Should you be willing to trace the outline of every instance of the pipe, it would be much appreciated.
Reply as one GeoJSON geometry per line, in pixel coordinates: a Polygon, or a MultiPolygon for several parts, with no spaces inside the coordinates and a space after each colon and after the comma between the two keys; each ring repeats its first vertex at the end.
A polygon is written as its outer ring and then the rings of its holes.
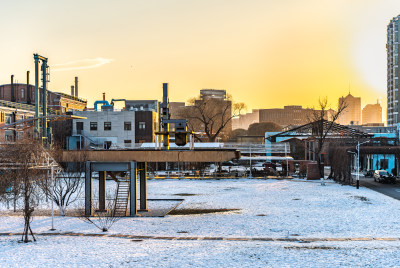
{"type": "MultiPolygon", "coordinates": [[[[38,54],[34,54],[35,66],[35,118],[38,118],[39,114],[39,97],[40,99],[39,92],[39,56],[38,54]]],[[[39,120],[36,120],[35,127],[35,137],[38,138],[39,136],[40,129],[39,128],[39,120]]]]}
{"type": "Polygon", "coordinates": [[[75,77],[75,96],[78,97],[78,77],[75,77]]]}
{"type": "Polygon", "coordinates": [[[107,106],[110,106],[109,102],[104,100],[102,101],[95,101],[94,106],[94,110],[97,111],[97,105],[99,104],[103,104],[107,106]]]}
{"type": "Polygon", "coordinates": [[[74,86],[72,84],[71,89],[71,96],[74,96],[74,86]]]}
{"type": "Polygon", "coordinates": [[[107,100],[106,99],[105,95],[107,94],[104,92],[103,93],[103,101],[107,100]]]}
{"type": "Polygon", "coordinates": [[[42,71],[42,101],[43,117],[44,117],[42,121],[42,136],[48,138],[47,133],[47,117],[46,119],[47,113],[47,59],[43,59],[45,60],[42,60],[42,67],[41,65],[42,71]]]}

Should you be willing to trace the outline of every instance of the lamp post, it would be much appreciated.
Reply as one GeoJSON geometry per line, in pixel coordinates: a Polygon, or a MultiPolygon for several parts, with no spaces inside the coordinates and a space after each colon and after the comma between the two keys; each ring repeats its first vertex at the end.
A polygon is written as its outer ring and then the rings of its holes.
{"type": "MultiPolygon", "coordinates": [[[[51,200],[51,227],[50,231],[55,231],[56,229],[54,227],[54,202],[52,198],[51,200]]],[[[54,181],[54,168],[55,167],[51,166],[51,177],[52,189],[53,191],[54,181]]]]}
{"type": "Polygon", "coordinates": [[[359,149],[360,145],[364,144],[369,142],[369,140],[361,143],[358,141],[356,148],[357,150],[357,166],[356,181],[356,188],[359,189],[359,169],[360,171],[359,166],[359,149]]]}
{"type": "Polygon", "coordinates": [[[249,147],[250,149],[250,169],[248,178],[253,178],[252,173],[252,148],[250,143],[249,147]]]}

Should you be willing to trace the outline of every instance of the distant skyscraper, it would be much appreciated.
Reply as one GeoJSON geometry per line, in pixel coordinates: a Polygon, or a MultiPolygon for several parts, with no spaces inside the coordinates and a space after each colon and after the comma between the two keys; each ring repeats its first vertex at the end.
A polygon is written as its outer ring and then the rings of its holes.
{"type": "Polygon", "coordinates": [[[362,119],[363,125],[368,124],[378,123],[382,123],[382,108],[380,104],[378,103],[374,104],[368,104],[363,108],[362,113],[362,119]]]}
{"type": "Polygon", "coordinates": [[[363,125],[377,123],[382,123],[382,108],[380,104],[378,103],[374,104],[366,104],[363,110],[363,125]]]}
{"type": "Polygon", "coordinates": [[[393,18],[387,27],[387,126],[394,126],[400,122],[399,117],[399,104],[398,106],[399,98],[398,92],[399,90],[399,27],[399,23],[400,15],[393,18]]]}
{"type": "Polygon", "coordinates": [[[346,125],[360,125],[361,123],[361,98],[359,97],[355,97],[353,96],[349,93],[346,97],[342,98],[339,98],[339,106],[344,102],[346,106],[346,107],[340,115],[338,121],[339,124],[346,125]]]}

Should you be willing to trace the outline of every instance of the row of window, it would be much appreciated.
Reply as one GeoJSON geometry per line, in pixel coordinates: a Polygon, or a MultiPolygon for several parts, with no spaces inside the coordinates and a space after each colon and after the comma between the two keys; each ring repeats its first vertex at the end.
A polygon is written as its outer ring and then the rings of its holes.
{"type": "MultiPolygon", "coordinates": [[[[98,129],[98,122],[90,122],[90,131],[97,131],[98,129]]],[[[84,128],[84,122],[77,122],[76,124],[76,128],[78,132],[81,132],[84,128]]],[[[112,127],[112,126],[111,122],[104,122],[104,131],[111,131],[112,127]]],[[[132,130],[132,126],[131,122],[124,122],[124,129],[125,131],[129,131],[132,130]]],[[[146,126],[145,122],[139,122],[139,126],[137,127],[141,130],[144,130],[146,126]]]]}

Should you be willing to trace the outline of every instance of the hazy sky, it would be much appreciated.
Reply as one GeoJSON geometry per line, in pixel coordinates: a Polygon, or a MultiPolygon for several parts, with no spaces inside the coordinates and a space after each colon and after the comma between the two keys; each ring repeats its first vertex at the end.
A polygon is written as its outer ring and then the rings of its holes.
{"type": "Polygon", "coordinates": [[[170,83],[170,101],[184,101],[199,94],[201,88],[227,89],[235,101],[245,102],[249,108],[270,108],[297,104],[309,107],[316,105],[319,97],[327,96],[332,106],[336,106],[338,97],[348,94],[349,86],[353,95],[362,97],[362,106],[380,100],[386,110],[386,27],[391,18],[400,14],[400,1],[396,0],[233,0],[139,0],[70,0],[66,1],[40,0],[10,1],[0,0],[0,49],[1,53],[0,84],[9,83],[11,73],[20,82],[25,82],[26,70],[34,71],[33,53],[38,53],[49,58],[51,69],[50,90],[68,93],[76,75],[80,81],[79,96],[89,99],[89,107],[106,92],[107,98],[148,99],[162,99],[162,82],[170,83]]]}

